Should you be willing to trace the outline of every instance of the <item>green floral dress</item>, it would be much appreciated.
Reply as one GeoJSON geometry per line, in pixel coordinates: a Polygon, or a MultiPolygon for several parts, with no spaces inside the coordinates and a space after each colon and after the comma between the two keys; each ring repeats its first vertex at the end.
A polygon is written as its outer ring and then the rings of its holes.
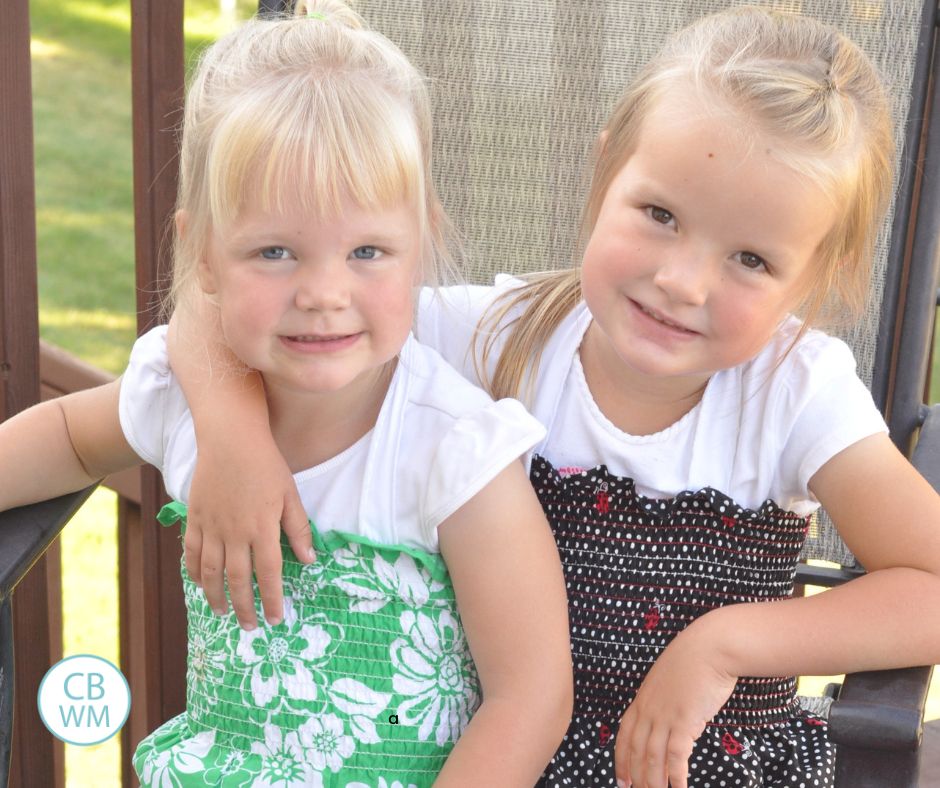
{"type": "MultiPolygon", "coordinates": [[[[284,620],[274,627],[263,624],[249,633],[240,628],[234,615],[214,616],[201,590],[182,571],[188,619],[187,711],[159,727],[139,744],[133,759],[142,786],[215,786],[236,787],[339,786],[346,788],[423,788],[431,785],[480,701],[479,684],[457,611],[453,587],[441,556],[410,548],[374,544],[358,536],[333,532],[320,535],[313,527],[317,563],[303,566],[283,541],[284,620]]],[[[172,502],[158,515],[162,524],[185,523],[185,506],[172,502]]]]}

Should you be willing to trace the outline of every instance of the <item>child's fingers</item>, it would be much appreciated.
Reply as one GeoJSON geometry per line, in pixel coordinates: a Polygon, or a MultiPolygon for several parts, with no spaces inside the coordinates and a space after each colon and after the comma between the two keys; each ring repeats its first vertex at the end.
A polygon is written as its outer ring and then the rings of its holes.
{"type": "Polygon", "coordinates": [[[227,611],[227,604],[224,586],[224,576],[225,554],[224,544],[215,540],[211,540],[204,537],[202,546],[201,563],[200,569],[203,591],[207,601],[216,615],[224,615],[227,611]]]}
{"type": "Polygon", "coordinates": [[[648,735],[648,724],[636,721],[635,716],[628,711],[622,721],[620,730],[617,735],[615,747],[615,773],[618,783],[622,782],[626,785],[641,786],[645,778],[642,762],[646,739],[648,735]]]}
{"type": "Polygon", "coordinates": [[[227,549],[225,553],[227,582],[229,595],[233,609],[240,624],[245,630],[251,630],[257,627],[257,621],[252,584],[251,554],[247,546],[243,549],[227,549]]]}
{"type": "Polygon", "coordinates": [[[670,737],[666,757],[668,777],[671,788],[687,788],[688,784],[689,762],[692,755],[694,739],[673,732],[670,737]]]}
{"type": "Polygon", "coordinates": [[[645,752],[643,756],[645,783],[640,781],[639,785],[645,785],[645,788],[668,788],[666,761],[667,746],[669,738],[669,728],[661,725],[651,728],[645,744],[645,752]]]}
{"type": "Polygon", "coordinates": [[[255,576],[257,581],[265,619],[272,626],[280,623],[283,618],[282,558],[279,540],[263,540],[254,547],[255,576]]]}
{"type": "Polygon", "coordinates": [[[292,482],[284,498],[284,504],[281,524],[284,532],[294,553],[302,563],[312,563],[315,559],[315,555],[312,545],[312,537],[309,522],[298,493],[292,482]]]}
{"type": "Polygon", "coordinates": [[[202,532],[200,528],[189,523],[187,527],[184,538],[184,557],[186,569],[190,577],[197,586],[201,586],[201,570],[202,538],[202,532]]]}

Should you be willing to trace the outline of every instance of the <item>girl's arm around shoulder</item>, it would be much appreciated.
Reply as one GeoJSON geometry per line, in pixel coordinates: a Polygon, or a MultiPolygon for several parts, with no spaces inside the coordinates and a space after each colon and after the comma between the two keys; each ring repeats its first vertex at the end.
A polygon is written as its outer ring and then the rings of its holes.
{"type": "Polygon", "coordinates": [[[140,460],[125,439],[118,416],[120,380],[38,404],[0,424],[0,511],[50,498],[83,488],[118,470],[140,464],[140,460]]]}
{"type": "Polygon", "coordinates": [[[515,460],[481,491],[446,520],[438,529],[441,551],[451,575],[464,628],[481,681],[483,702],[455,747],[435,785],[440,787],[478,785],[513,787],[533,784],[558,747],[570,721],[573,694],[566,593],[558,552],[543,513],[521,463],[515,460]]]}
{"type": "Polygon", "coordinates": [[[294,479],[271,433],[263,383],[258,372],[247,369],[225,344],[217,314],[203,297],[196,300],[192,310],[178,310],[171,318],[167,334],[167,349],[170,365],[192,412],[198,447],[195,470],[190,489],[188,518],[184,546],[185,565],[192,580],[201,585],[213,610],[223,612],[227,609],[226,578],[233,608],[241,625],[253,628],[257,625],[251,579],[253,562],[266,618],[273,624],[283,617],[282,563],[279,534],[282,525],[298,558],[305,563],[314,560],[310,530],[294,479]],[[211,569],[224,566],[226,574],[211,569]],[[212,374],[212,369],[221,369],[224,374],[212,374]],[[257,490],[270,491],[259,497],[257,490]]]}

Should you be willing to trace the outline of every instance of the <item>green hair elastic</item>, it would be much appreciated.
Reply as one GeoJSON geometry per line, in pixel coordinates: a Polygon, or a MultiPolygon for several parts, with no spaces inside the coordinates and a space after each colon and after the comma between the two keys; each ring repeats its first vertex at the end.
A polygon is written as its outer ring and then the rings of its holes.
{"type": "Polygon", "coordinates": [[[323,21],[327,21],[327,17],[324,13],[317,11],[311,11],[307,10],[307,18],[311,19],[315,19],[323,21]]]}

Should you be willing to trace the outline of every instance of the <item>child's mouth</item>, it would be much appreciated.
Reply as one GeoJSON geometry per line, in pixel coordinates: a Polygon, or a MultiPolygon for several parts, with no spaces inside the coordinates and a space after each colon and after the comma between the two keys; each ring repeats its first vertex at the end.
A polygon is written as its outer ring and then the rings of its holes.
{"type": "Polygon", "coordinates": [[[687,335],[696,335],[699,333],[671,320],[661,313],[654,310],[637,301],[630,299],[631,303],[644,315],[664,326],[687,335]]]}
{"type": "Polygon", "coordinates": [[[347,334],[311,335],[303,335],[281,336],[281,342],[291,349],[303,352],[329,352],[344,349],[355,343],[361,333],[347,334]]]}

